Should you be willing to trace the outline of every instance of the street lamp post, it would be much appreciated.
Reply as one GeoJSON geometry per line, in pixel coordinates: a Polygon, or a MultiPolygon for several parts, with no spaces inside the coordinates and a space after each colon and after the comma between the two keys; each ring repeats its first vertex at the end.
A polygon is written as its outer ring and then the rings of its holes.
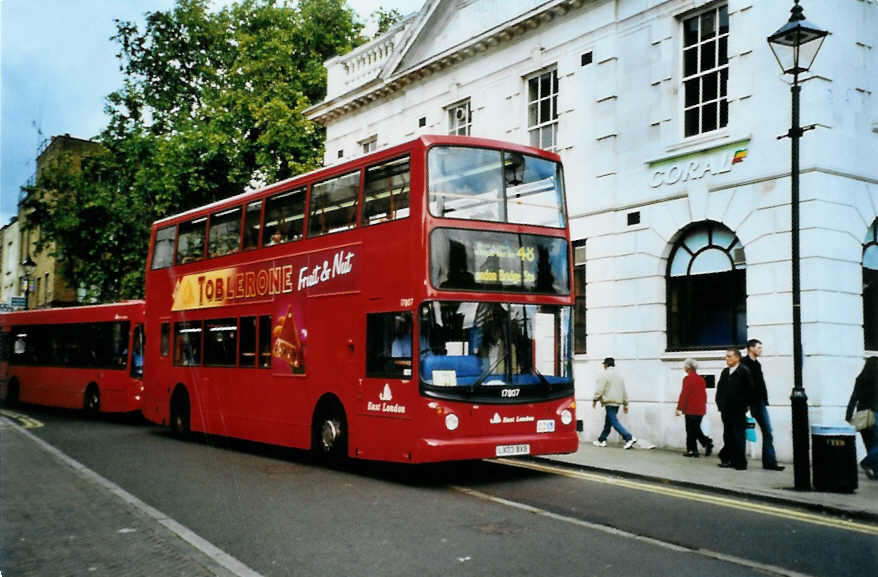
{"type": "Polygon", "coordinates": [[[24,272],[25,286],[25,305],[24,309],[27,310],[29,306],[30,280],[36,267],[36,264],[28,254],[25,259],[20,265],[24,272]]]}
{"type": "Polygon", "coordinates": [[[786,135],[791,139],[791,207],[793,354],[794,384],[791,395],[792,428],[795,486],[796,490],[810,490],[810,463],[808,433],[808,405],[802,378],[803,356],[801,338],[799,240],[799,139],[805,131],[815,126],[801,127],[799,117],[799,103],[800,89],[798,75],[809,70],[828,32],[818,28],[805,19],[799,0],[795,0],[789,21],[767,39],[770,47],[784,74],[792,74],[792,118],[791,127],[786,135]]]}

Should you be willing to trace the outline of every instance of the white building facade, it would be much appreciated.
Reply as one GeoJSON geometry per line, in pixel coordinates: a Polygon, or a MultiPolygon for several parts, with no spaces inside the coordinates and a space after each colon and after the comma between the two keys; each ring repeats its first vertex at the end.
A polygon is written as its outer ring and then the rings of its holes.
{"type": "Polygon", "coordinates": [[[2,243],[2,266],[0,266],[0,297],[0,303],[10,304],[13,296],[22,296],[22,281],[20,269],[21,258],[20,237],[20,227],[17,217],[0,230],[0,243],[2,243]]]}
{"type": "MultiPolygon", "coordinates": [[[[632,407],[624,422],[635,435],[661,446],[684,447],[684,422],[674,414],[686,357],[696,358],[702,374],[719,376],[726,348],[756,337],[764,343],[763,364],[779,458],[791,460],[790,392],[793,383],[790,230],[790,141],[780,138],[790,125],[790,91],[765,39],[787,21],[792,3],[769,0],[427,0],[422,9],[373,42],[329,61],[327,99],[309,110],[309,116],[326,126],[326,164],[429,133],[467,134],[536,145],[558,151],[564,162],[569,217],[574,245],[577,304],[575,372],[579,415],[586,439],[597,437],[604,416],[589,403],[602,358],[612,355],[625,378],[632,407]]],[[[812,1],[803,3],[808,20],[832,32],[802,83],[801,123],[817,125],[801,139],[801,272],[804,379],[812,423],[839,423],[863,358],[878,349],[878,277],[878,93],[878,4],[873,0],[812,1]]],[[[710,388],[705,429],[718,442],[722,429],[710,388]]]]}

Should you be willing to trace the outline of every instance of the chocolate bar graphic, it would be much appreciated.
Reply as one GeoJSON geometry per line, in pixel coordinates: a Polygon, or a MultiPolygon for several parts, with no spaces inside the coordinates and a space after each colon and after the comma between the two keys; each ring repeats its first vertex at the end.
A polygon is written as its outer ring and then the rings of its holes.
{"type": "Polygon", "coordinates": [[[285,316],[280,319],[278,323],[273,329],[274,343],[272,349],[273,356],[287,363],[293,371],[300,371],[304,369],[304,363],[303,348],[298,334],[298,330],[292,310],[292,306],[290,306],[285,316]]]}

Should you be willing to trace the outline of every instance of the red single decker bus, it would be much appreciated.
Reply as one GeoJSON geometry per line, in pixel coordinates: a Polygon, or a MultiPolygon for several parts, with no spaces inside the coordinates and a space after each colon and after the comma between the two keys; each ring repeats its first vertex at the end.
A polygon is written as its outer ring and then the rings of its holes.
{"type": "Polygon", "coordinates": [[[576,451],[578,441],[575,429],[572,368],[571,264],[561,165],[556,155],[529,147],[467,137],[427,136],[154,223],[146,278],[147,334],[147,372],[144,416],[182,433],[191,430],[313,450],[327,455],[406,462],[423,462],[576,451]]]}
{"type": "Polygon", "coordinates": [[[0,352],[0,386],[7,404],[21,402],[52,406],[83,409],[90,413],[107,412],[140,412],[143,392],[144,330],[145,301],[127,301],[113,304],[51,309],[38,309],[0,314],[0,352]]]}

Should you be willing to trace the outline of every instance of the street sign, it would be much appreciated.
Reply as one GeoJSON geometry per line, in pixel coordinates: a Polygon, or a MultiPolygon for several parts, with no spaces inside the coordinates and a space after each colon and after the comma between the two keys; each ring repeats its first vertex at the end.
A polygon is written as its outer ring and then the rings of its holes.
{"type": "Polygon", "coordinates": [[[0,303],[0,312],[12,312],[14,309],[12,305],[8,303],[0,303]]]}
{"type": "Polygon", "coordinates": [[[22,308],[26,307],[26,298],[22,296],[14,296],[10,298],[10,303],[11,307],[16,308],[22,308]]]}

